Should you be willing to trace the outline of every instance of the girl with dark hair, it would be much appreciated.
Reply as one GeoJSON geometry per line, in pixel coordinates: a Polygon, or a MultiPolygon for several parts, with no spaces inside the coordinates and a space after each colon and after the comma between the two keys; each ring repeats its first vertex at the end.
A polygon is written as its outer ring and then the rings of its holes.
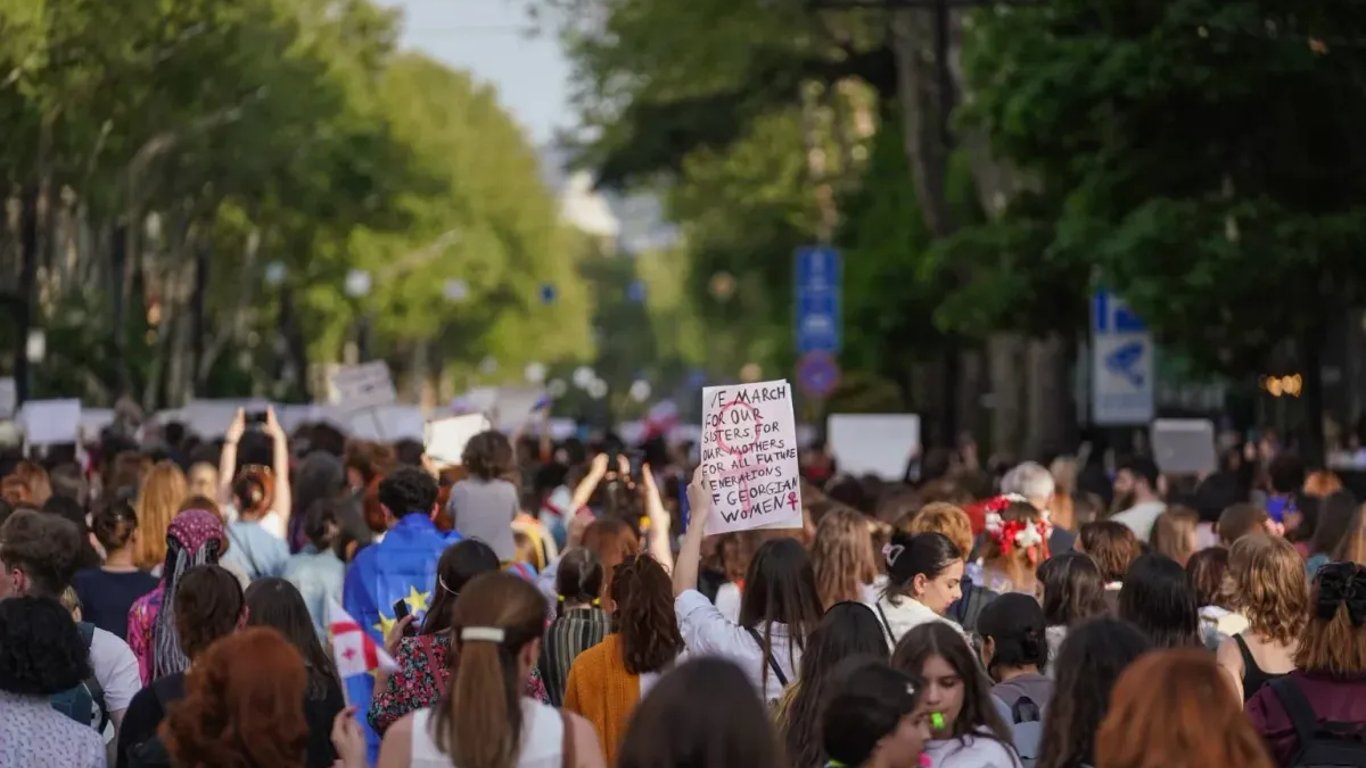
{"type": "Polygon", "coordinates": [[[1141,657],[1120,675],[1111,698],[1111,706],[1096,736],[1096,763],[1099,768],[1147,768],[1151,766],[1237,766],[1241,768],[1273,768],[1265,747],[1244,716],[1237,697],[1230,690],[1214,659],[1202,649],[1161,650],[1141,657]]]}
{"type": "MultiPolygon", "coordinates": [[[[391,725],[384,737],[378,762],[379,768],[443,768],[454,765],[476,768],[499,768],[570,765],[586,768],[605,766],[596,735],[589,722],[520,695],[538,658],[548,604],[533,585],[512,574],[497,572],[480,575],[464,587],[455,603],[451,622],[457,650],[449,691],[431,707],[414,711],[391,725]]],[[[359,768],[364,765],[366,749],[358,726],[348,719],[349,709],[334,726],[334,740],[345,768],[359,768]]]]}
{"type": "Polygon", "coordinates": [[[1338,491],[1323,499],[1321,512],[1309,544],[1309,556],[1306,562],[1307,575],[1311,580],[1322,566],[1334,560],[1351,560],[1350,553],[1339,553],[1339,549],[1350,544],[1356,532],[1355,528],[1361,528],[1358,502],[1349,491],[1338,491]]]}
{"type": "Polygon", "coordinates": [[[53,707],[50,697],[73,688],[90,676],[89,651],[69,613],[56,600],[24,596],[0,600],[0,739],[4,765],[27,766],[70,766],[74,768],[103,768],[106,764],[105,745],[100,733],[87,722],[79,722],[53,707]]]}
{"type": "MultiPolygon", "coordinates": [[[[1310,747],[1309,738],[1320,744],[1324,734],[1341,733],[1342,764],[1358,764],[1366,750],[1359,735],[1366,731],[1366,567],[1349,561],[1327,564],[1319,570],[1313,586],[1308,623],[1303,632],[1295,656],[1296,670],[1262,687],[1246,705],[1246,713],[1256,731],[1264,737],[1279,765],[1296,765],[1295,757],[1310,747]]],[[[1311,764],[1334,764],[1327,760],[1311,764]]]]}
{"type": "Polygon", "coordinates": [[[788,689],[779,706],[776,721],[785,741],[788,758],[792,765],[804,768],[817,768],[824,765],[821,724],[833,670],[843,661],[856,657],[886,662],[888,652],[882,625],[872,611],[864,603],[842,602],[831,607],[811,634],[806,651],[803,655],[799,679],[788,689]]]}
{"type": "Polygon", "coordinates": [[[1108,709],[1111,691],[1120,674],[1136,659],[1149,649],[1148,642],[1138,630],[1128,623],[1113,618],[1101,617],[1081,624],[1071,631],[1062,646],[1054,666],[1057,671],[1052,704],[1045,713],[1039,759],[1035,768],[1082,768],[1095,764],[1094,751],[1096,733],[1108,709]]]}
{"type": "MultiPolygon", "coordinates": [[[[176,632],[180,650],[191,663],[198,659],[214,642],[235,632],[246,620],[246,602],[238,578],[222,567],[209,564],[190,568],[178,581],[173,601],[176,632]]],[[[180,671],[156,679],[136,694],[129,705],[120,729],[116,762],[117,767],[165,764],[164,746],[154,738],[171,705],[185,697],[187,672],[180,671]]]]}
{"type": "Polygon", "coordinates": [[[1196,596],[1200,626],[1201,641],[1210,651],[1215,651],[1223,641],[1247,629],[1249,624],[1246,618],[1235,611],[1230,595],[1223,589],[1229,564],[1229,552],[1227,548],[1215,546],[1198,552],[1188,561],[1186,568],[1187,581],[1196,596]]]}
{"type": "Polygon", "coordinates": [[[350,502],[339,496],[315,500],[302,515],[301,532],[308,542],[303,549],[289,558],[283,570],[282,577],[298,588],[319,637],[325,637],[326,631],[327,606],[334,602],[341,604],[346,567],[335,551],[340,534],[340,519],[350,502]]]}
{"type": "Polygon", "coordinates": [[[172,673],[184,671],[188,666],[188,660],[181,650],[176,628],[173,598],[179,578],[193,566],[216,563],[229,547],[221,517],[207,510],[194,509],[180,512],[170,524],[166,538],[165,562],[160,582],[156,588],[133,603],[128,615],[128,643],[138,661],[143,684],[172,673]]]}
{"type": "Polygon", "coordinates": [[[84,619],[120,638],[128,636],[128,613],[134,602],[157,587],[157,578],[137,567],[134,561],[134,554],[140,537],[136,513],[132,505],[125,499],[115,498],[97,508],[92,517],[92,536],[105,553],[105,560],[102,566],[76,572],[72,585],[82,605],[84,619]]]}
{"type": "Polygon", "coordinates": [[[1131,567],[1120,594],[1118,615],[1138,627],[1156,648],[1176,648],[1202,645],[1199,629],[1198,603],[1181,566],[1163,555],[1149,553],[1137,559],[1131,567]]]}
{"type": "MultiPolygon", "coordinates": [[[[1038,581],[1042,589],[1042,604],[1050,662],[1054,659],[1069,629],[1083,621],[1107,613],[1109,606],[1105,598],[1105,584],[1099,568],[1089,555],[1074,551],[1056,555],[1039,566],[1038,581]]],[[[1046,669],[1051,675],[1052,666],[1046,669]]]]}
{"type": "Polygon", "coordinates": [[[924,533],[909,537],[895,531],[891,544],[884,549],[888,577],[886,589],[873,606],[883,624],[889,647],[893,646],[912,628],[928,622],[943,622],[952,626],[961,633],[961,627],[944,616],[960,597],[964,568],[963,553],[944,535],[937,533],[924,533]]]}
{"type": "Polygon", "coordinates": [[[601,642],[611,628],[611,622],[602,607],[603,568],[595,553],[585,548],[570,549],[561,559],[556,576],[558,610],[556,619],[547,630],[538,667],[545,682],[550,704],[561,707],[571,667],[578,655],[601,642]]]}
{"type": "Polygon", "coordinates": [[[1035,598],[1017,593],[1009,593],[998,598],[984,608],[979,618],[978,633],[981,638],[980,656],[988,673],[996,683],[992,689],[992,696],[1003,718],[1011,728],[1014,745],[1023,761],[1032,761],[1038,757],[1042,726],[1042,713],[1047,710],[1053,697],[1054,682],[1042,674],[1049,659],[1044,614],[1035,598]]]}
{"type": "MultiPolygon", "coordinates": [[[[451,631],[452,611],[458,596],[474,578],[499,569],[499,561],[491,548],[480,540],[466,540],[446,548],[437,564],[437,582],[431,590],[435,596],[416,637],[408,635],[408,627],[418,620],[413,615],[396,623],[386,636],[386,646],[398,665],[398,670],[389,675],[381,671],[376,678],[375,691],[367,715],[370,725],[381,735],[399,718],[418,709],[431,706],[444,695],[455,662],[451,631]]],[[[544,702],[548,699],[537,670],[533,667],[524,695],[544,702]]]]}
{"type": "Polygon", "coordinates": [[[727,620],[696,588],[701,545],[706,523],[712,512],[712,497],[703,472],[699,469],[688,489],[691,517],[673,575],[676,617],[690,655],[716,655],[731,659],[747,673],[766,702],[775,703],[795,676],[807,638],[822,614],[810,559],[801,543],[787,538],[769,540],[758,549],[748,569],[738,625],[727,620]]]}
{"type": "Polygon", "coordinates": [[[274,629],[259,627],[234,634],[210,646],[187,676],[186,695],[170,712],[158,732],[175,766],[241,765],[301,768],[305,765],[309,728],[300,704],[306,691],[307,675],[304,659],[295,647],[274,629]]]}
{"type": "Polygon", "coordinates": [[[1132,529],[1122,523],[1111,520],[1105,520],[1082,525],[1074,549],[1089,555],[1099,567],[1111,605],[1117,605],[1118,593],[1131,565],[1141,553],[1141,547],[1132,529]]]}
{"type": "Polygon", "coordinates": [[[248,625],[270,627],[277,630],[298,649],[304,659],[308,678],[303,708],[309,727],[309,738],[306,764],[311,768],[330,768],[337,756],[329,737],[334,718],[346,705],[335,667],[320,643],[301,595],[291,583],[282,579],[270,578],[254,582],[245,592],[248,611],[248,625]]]}
{"type": "Polygon", "coordinates": [[[487,543],[504,563],[514,561],[516,552],[511,525],[520,511],[519,488],[514,483],[516,476],[515,458],[512,446],[507,437],[494,429],[475,435],[464,448],[463,465],[469,472],[468,477],[456,483],[451,489],[448,506],[453,518],[454,530],[464,538],[481,540],[487,543]]]}
{"type": "Polygon", "coordinates": [[[632,718],[617,763],[617,768],[775,768],[787,766],[770,719],[747,674],[731,663],[717,658],[701,658],[687,662],[665,677],[642,701],[632,718]]]}
{"type": "Polygon", "coordinates": [[[629,558],[616,569],[609,591],[609,605],[615,630],[599,644],[583,652],[571,667],[564,700],[564,709],[583,715],[595,728],[609,764],[613,764],[620,744],[625,735],[630,715],[639,701],[659,679],[660,675],[674,664],[684,647],[674,612],[670,578],[661,565],[646,555],[629,558]]]}
{"type": "Polygon", "coordinates": [[[931,736],[929,718],[922,705],[924,684],[917,679],[891,668],[881,661],[854,658],[840,664],[834,673],[828,705],[823,708],[820,725],[824,750],[831,764],[853,768],[918,768],[923,765],[924,749],[931,736]]]}
{"type": "Polygon", "coordinates": [[[930,713],[933,739],[925,748],[935,768],[1018,768],[1021,764],[1012,744],[1010,730],[1001,717],[991,694],[990,684],[968,644],[957,630],[944,622],[929,622],[912,629],[900,641],[892,658],[891,666],[904,673],[918,677],[925,682],[924,704],[930,713]]]}

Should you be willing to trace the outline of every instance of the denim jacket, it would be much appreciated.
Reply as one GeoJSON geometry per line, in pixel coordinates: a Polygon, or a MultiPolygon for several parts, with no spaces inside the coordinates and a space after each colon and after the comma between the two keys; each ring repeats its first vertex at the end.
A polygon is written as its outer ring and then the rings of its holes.
{"type": "Polygon", "coordinates": [[[321,552],[309,543],[303,550],[289,558],[284,569],[283,577],[294,585],[301,593],[319,637],[326,641],[327,606],[331,600],[341,603],[345,569],[345,565],[330,548],[321,552]]]}

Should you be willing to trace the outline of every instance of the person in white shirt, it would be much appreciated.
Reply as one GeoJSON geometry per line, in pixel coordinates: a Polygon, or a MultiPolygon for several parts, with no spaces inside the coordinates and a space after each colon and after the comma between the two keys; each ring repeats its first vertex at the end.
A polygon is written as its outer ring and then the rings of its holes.
{"type": "Polygon", "coordinates": [[[810,560],[803,546],[794,539],[772,539],[761,546],[754,556],[747,573],[738,624],[727,620],[708,599],[696,590],[701,548],[705,525],[712,512],[712,496],[703,472],[699,470],[688,489],[691,518],[673,573],[676,614],[689,657],[720,656],[735,662],[749,677],[766,702],[777,702],[786,686],[795,679],[807,636],[820,621],[822,611],[810,560]]]}
{"type": "Polygon", "coordinates": [[[907,536],[898,532],[894,535],[893,542],[884,549],[888,578],[886,587],[873,606],[885,630],[889,646],[894,648],[904,635],[915,627],[928,622],[945,622],[961,634],[963,629],[945,616],[950,606],[960,598],[964,566],[963,555],[944,534],[930,532],[907,536]]]}
{"type": "Polygon", "coordinates": [[[1110,518],[1129,527],[1141,542],[1148,543],[1155,520],[1167,507],[1161,496],[1159,470],[1152,460],[1142,457],[1133,457],[1122,463],[1118,469],[1114,482],[1115,503],[1113,508],[1122,510],[1110,518]]]}
{"type": "Polygon", "coordinates": [[[990,683],[972,649],[952,627],[939,622],[931,622],[913,629],[900,643],[892,659],[892,668],[924,680],[925,690],[923,705],[930,714],[932,740],[926,745],[924,753],[935,768],[1020,768],[1022,764],[1012,744],[1010,728],[1003,720],[993,702],[990,683]]]}
{"type": "MultiPolygon", "coordinates": [[[[21,510],[13,514],[0,529],[0,599],[25,596],[58,598],[74,576],[82,534],[74,523],[58,516],[32,511],[21,510]]],[[[89,661],[95,677],[103,691],[103,705],[111,725],[104,733],[106,745],[113,743],[125,712],[133,697],[142,687],[136,659],[127,642],[108,632],[94,627],[89,650],[89,661]]]]}

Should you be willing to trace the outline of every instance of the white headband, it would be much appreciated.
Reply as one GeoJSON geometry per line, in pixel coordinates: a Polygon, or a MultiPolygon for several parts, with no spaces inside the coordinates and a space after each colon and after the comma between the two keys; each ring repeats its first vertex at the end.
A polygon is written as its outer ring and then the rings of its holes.
{"type": "Polygon", "coordinates": [[[504,642],[506,635],[505,629],[493,627],[466,627],[461,630],[460,639],[464,642],[488,642],[499,644],[504,642]]]}

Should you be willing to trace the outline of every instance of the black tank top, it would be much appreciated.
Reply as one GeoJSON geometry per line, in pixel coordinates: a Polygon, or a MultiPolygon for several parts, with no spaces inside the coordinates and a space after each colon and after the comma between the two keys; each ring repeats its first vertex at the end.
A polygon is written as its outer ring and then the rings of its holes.
{"type": "Polygon", "coordinates": [[[1245,704],[1262,687],[1273,680],[1282,677],[1285,673],[1266,673],[1258,666],[1241,634],[1233,636],[1237,644],[1244,666],[1243,681],[1243,695],[1245,704]]]}

